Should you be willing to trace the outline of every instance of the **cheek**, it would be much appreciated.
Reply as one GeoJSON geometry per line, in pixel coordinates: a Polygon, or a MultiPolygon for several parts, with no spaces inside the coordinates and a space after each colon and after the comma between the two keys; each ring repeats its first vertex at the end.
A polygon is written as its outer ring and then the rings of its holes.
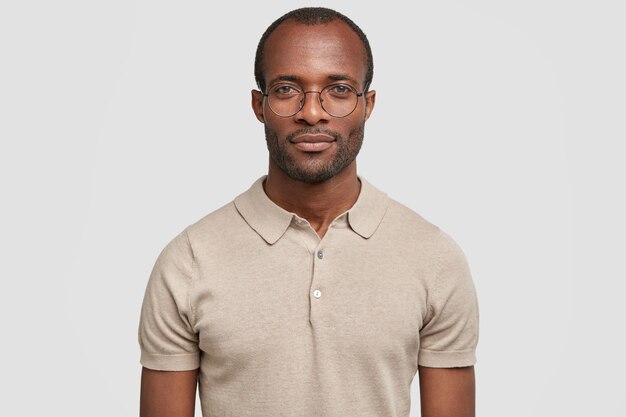
{"type": "MultiPolygon", "coordinates": [[[[346,120],[346,122],[343,126],[340,132],[344,138],[348,138],[352,134],[362,128],[364,121],[363,117],[359,113],[358,117],[350,117],[350,121],[346,120]]],[[[356,116],[358,115],[353,115],[356,116]]]]}
{"type": "Polygon", "coordinates": [[[294,122],[292,118],[281,118],[277,116],[270,110],[266,108],[265,113],[265,124],[271,129],[278,132],[282,132],[289,131],[289,129],[293,130],[295,125],[296,129],[298,125],[294,122]]]}

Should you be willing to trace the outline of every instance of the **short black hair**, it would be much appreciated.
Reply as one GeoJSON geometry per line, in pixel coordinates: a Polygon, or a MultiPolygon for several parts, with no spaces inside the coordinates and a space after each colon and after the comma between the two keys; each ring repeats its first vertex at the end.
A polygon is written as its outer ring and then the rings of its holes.
{"type": "Polygon", "coordinates": [[[366,53],[366,76],[364,81],[365,89],[367,90],[373,78],[373,58],[371,48],[366,35],[350,18],[332,9],[320,7],[306,7],[290,11],[279,18],[270,25],[263,34],[257,47],[254,68],[254,73],[257,85],[261,91],[265,91],[265,82],[263,64],[265,44],[268,38],[278,26],[287,20],[291,19],[299,23],[306,25],[317,25],[329,23],[336,20],[340,20],[344,22],[357,34],[363,45],[366,53]]]}

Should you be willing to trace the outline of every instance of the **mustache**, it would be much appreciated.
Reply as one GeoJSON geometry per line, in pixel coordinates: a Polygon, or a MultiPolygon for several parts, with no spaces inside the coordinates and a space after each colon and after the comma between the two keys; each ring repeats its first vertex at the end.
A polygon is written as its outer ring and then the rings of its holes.
{"type": "Polygon", "coordinates": [[[329,129],[324,128],[320,127],[314,128],[305,128],[299,129],[287,135],[286,139],[291,142],[295,137],[304,134],[325,134],[331,136],[334,140],[339,140],[341,136],[336,132],[329,129]]]}

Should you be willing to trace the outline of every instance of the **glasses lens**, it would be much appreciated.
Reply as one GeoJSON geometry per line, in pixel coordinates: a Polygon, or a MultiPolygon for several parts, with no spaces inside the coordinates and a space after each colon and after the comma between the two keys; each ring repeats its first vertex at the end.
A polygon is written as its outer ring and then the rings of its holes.
{"type": "Polygon", "coordinates": [[[355,110],[357,103],[357,98],[356,91],[350,86],[343,84],[337,84],[335,85],[330,85],[322,90],[320,97],[322,101],[322,105],[328,114],[335,117],[345,117],[355,110]]]}
{"type": "Polygon", "coordinates": [[[332,116],[337,117],[344,117],[352,113],[356,107],[358,98],[355,90],[350,86],[342,84],[327,86],[322,92],[320,96],[321,102],[324,110],[332,116]]]}
{"type": "Polygon", "coordinates": [[[272,88],[268,93],[268,103],[272,111],[278,115],[285,117],[294,115],[300,110],[304,97],[304,93],[292,86],[284,85],[280,85],[272,88]]]}

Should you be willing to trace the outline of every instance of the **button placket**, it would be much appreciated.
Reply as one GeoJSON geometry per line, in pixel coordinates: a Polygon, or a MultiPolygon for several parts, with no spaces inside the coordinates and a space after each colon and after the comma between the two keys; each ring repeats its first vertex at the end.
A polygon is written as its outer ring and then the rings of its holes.
{"type": "MultiPolygon", "coordinates": [[[[331,272],[329,263],[329,254],[327,245],[328,243],[328,236],[324,236],[324,240],[318,240],[317,244],[313,247],[311,252],[309,252],[312,260],[312,277],[309,295],[310,299],[310,321],[313,326],[321,325],[326,321],[327,309],[331,306],[327,303],[333,299],[327,297],[331,294],[326,291],[332,290],[331,287],[326,286],[329,278],[328,275],[331,272]]],[[[320,330],[324,327],[319,327],[320,330]]]]}
{"type": "Polygon", "coordinates": [[[324,258],[324,250],[318,247],[314,254],[315,259],[314,260],[314,268],[313,272],[314,276],[313,283],[313,287],[315,288],[312,293],[314,298],[318,299],[321,298],[322,294],[321,290],[319,288],[320,269],[319,267],[320,263],[324,258]]]}

